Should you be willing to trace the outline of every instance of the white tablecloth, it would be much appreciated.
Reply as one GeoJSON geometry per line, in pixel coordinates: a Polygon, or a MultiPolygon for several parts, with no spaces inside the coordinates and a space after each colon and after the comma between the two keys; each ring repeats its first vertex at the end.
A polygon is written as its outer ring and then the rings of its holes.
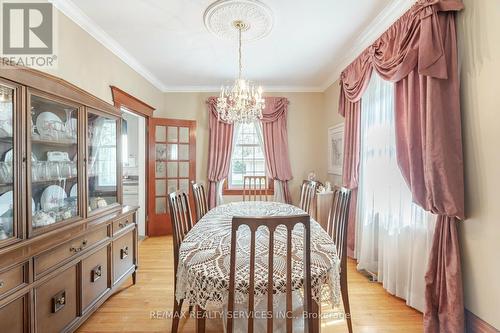
{"type": "MultiPolygon", "coordinates": [[[[302,210],[294,206],[273,202],[238,202],[218,206],[207,213],[193,228],[185,238],[180,247],[178,272],[177,273],[177,299],[183,299],[192,305],[198,305],[205,309],[210,308],[222,308],[227,302],[229,279],[230,245],[231,239],[231,221],[233,216],[289,216],[305,214],[302,210]]],[[[311,267],[313,298],[317,301],[327,301],[333,306],[339,305],[340,295],[339,274],[340,264],[334,243],[317,222],[311,219],[311,267]]],[[[237,240],[236,303],[246,303],[248,291],[250,234],[248,229],[239,229],[237,240]]],[[[255,299],[257,304],[267,298],[267,261],[269,232],[266,227],[258,230],[256,237],[257,250],[256,255],[256,282],[255,299]]],[[[274,276],[273,281],[276,294],[284,293],[286,285],[286,228],[280,227],[275,231],[274,252],[274,276]]],[[[292,234],[292,286],[294,291],[301,290],[303,274],[303,251],[302,246],[303,226],[297,225],[292,234]]]]}

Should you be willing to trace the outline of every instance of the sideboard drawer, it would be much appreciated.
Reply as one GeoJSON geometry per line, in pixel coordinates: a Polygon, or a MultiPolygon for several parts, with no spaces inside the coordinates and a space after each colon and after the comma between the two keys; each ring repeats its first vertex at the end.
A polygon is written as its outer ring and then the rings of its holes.
{"type": "Polygon", "coordinates": [[[115,235],[119,233],[127,227],[134,223],[134,215],[132,214],[130,214],[113,222],[113,235],[115,235]]]}
{"type": "Polygon", "coordinates": [[[43,333],[60,332],[77,318],[77,303],[78,299],[77,288],[77,267],[73,266],[56,275],[35,289],[35,324],[37,333],[43,333]]]}
{"type": "Polygon", "coordinates": [[[134,258],[134,238],[135,228],[114,241],[113,244],[113,262],[114,280],[113,278],[114,283],[121,279],[128,270],[133,267],[134,263],[133,256],[134,258]]]}
{"type": "Polygon", "coordinates": [[[104,227],[59,246],[54,249],[35,257],[34,263],[35,279],[49,269],[64,262],[74,256],[78,255],[82,252],[103,241],[108,237],[108,227],[104,227]]]}
{"type": "Polygon", "coordinates": [[[0,298],[25,286],[29,283],[28,264],[28,262],[9,268],[0,272],[0,298]]]}
{"type": "Polygon", "coordinates": [[[0,307],[0,329],[2,332],[17,333],[23,333],[29,331],[29,298],[28,293],[0,307]]]}
{"type": "Polygon", "coordinates": [[[110,271],[108,266],[110,249],[110,244],[86,258],[82,262],[82,309],[86,310],[90,306],[101,296],[108,290],[110,279],[110,271]]]}

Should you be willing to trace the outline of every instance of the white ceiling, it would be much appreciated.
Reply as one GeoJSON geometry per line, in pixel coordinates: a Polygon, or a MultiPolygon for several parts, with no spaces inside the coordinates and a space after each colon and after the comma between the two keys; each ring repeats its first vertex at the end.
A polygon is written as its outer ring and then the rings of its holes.
{"type": "MultiPolygon", "coordinates": [[[[223,40],[208,32],[204,25],[203,13],[213,0],[52,0],[57,7],[161,90],[166,91],[213,91],[234,78],[237,70],[236,41],[223,40]]],[[[263,39],[243,45],[244,77],[262,85],[266,91],[322,91],[338,78],[339,71],[368,45],[414,2],[405,0],[261,0],[272,9],[274,16],[274,27],[270,34],[263,39]]]]}

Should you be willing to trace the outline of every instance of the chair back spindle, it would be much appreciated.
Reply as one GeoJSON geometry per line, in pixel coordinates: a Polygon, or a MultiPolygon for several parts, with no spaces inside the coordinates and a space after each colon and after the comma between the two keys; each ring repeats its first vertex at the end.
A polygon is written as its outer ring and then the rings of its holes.
{"type": "Polygon", "coordinates": [[[184,238],[193,226],[190,204],[189,203],[189,198],[187,194],[183,192],[176,191],[169,194],[168,200],[169,204],[169,210],[171,218],[173,232],[174,250],[174,270],[176,271],[178,263],[179,257],[179,249],[182,242],[184,238]]]}
{"type": "Polygon", "coordinates": [[[243,183],[243,201],[268,201],[268,185],[266,176],[244,176],[243,183]]]}
{"type": "Polygon", "coordinates": [[[193,183],[192,186],[193,196],[195,207],[195,211],[196,215],[195,220],[197,223],[208,211],[208,204],[206,194],[204,187],[204,185],[200,183],[193,183]]]}
{"type": "Polygon", "coordinates": [[[304,180],[301,187],[300,202],[300,208],[310,215],[313,215],[313,211],[316,206],[315,203],[318,188],[322,185],[320,182],[304,180]]]}
{"type": "MultiPolygon", "coordinates": [[[[317,315],[317,304],[313,302],[311,280],[311,256],[310,252],[311,244],[310,215],[298,215],[300,216],[258,217],[233,217],[231,235],[230,270],[228,305],[227,332],[232,333],[234,329],[233,316],[235,305],[235,288],[237,244],[237,231],[242,226],[247,226],[250,231],[250,244],[248,296],[248,313],[252,314],[254,310],[255,280],[256,234],[259,227],[265,227],[269,230],[267,286],[267,310],[269,314],[266,325],[266,333],[273,333],[273,320],[275,316],[273,309],[273,298],[275,291],[273,280],[274,250],[274,233],[281,224],[286,228],[287,237],[286,274],[286,308],[287,314],[291,314],[293,309],[292,304],[292,231],[297,224],[304,224],[303,234],[304,274],[303,280],[304,296],[304,332],[310,333],[317,332],[319,328],[315,325],[313,313],[317,315]]],[[[290,333],[293,329],[293,316],[286,315],[286,331],[290,333]]],[[[247,332],[254,333],[254,317],[249,314],[247,332]]]]}
{"type": "Polygon", "coordinates": [[[350,206],[351,190],[345,189],[346,188],[335,187],[333,190],[333,199],[327,226],[327,232],[334,242],[336,246],[337,253],[340,260],[340,283],[343,302],[349,333],[352,333],[352,326],[348,293],[347,276],[347,238],[349,211],[350,206]]]}

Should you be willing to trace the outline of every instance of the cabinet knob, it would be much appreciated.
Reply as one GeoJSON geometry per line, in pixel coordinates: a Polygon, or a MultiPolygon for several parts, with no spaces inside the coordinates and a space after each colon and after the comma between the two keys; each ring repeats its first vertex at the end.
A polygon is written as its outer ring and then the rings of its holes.
{"type": "Polygon", "coordinates": [[[64,290],[62,291],[61,291],[54,296],[52,298],[52,313],[55,313],[62,309],[65,306],[66,302],[65,294],[65,290],[64,290]]]}
{"type": "Polygon", "coordinates": [[[4,287],[5,283],[3,280],[0,280],[0,289],[4,287]]]}
{"type": "Polygon", "coordinates": [[[127,226],[129,224],[129,220],[127,218],[125,221],[121,222],[119,222],[118,226],[120,227],[118,228],[123,228],[127,226]]]}
{"type": "Polygon", "coordinates": [[[70,249],[70,251],[74,253],[78,253],[85,249],[86,245],[87,247],[88,241],[85,239],[84,239],[79,247],[72,246],[70,249]]]}
{"type": "Polygon", "coordinates": [[[128,255],[128,251],[129,249],[127,245],[125,248],[123,248],[120,250],[121,254],[120,256],[122,260],[126,258],[128,255]]]}
{"type": "Polygon", "coordinates": [[[103,266],[99,265],[95,267],[94,267],[91,272],[91,282],[93,283],[100,279],[102,275],[102,267],[103,266]]]}

